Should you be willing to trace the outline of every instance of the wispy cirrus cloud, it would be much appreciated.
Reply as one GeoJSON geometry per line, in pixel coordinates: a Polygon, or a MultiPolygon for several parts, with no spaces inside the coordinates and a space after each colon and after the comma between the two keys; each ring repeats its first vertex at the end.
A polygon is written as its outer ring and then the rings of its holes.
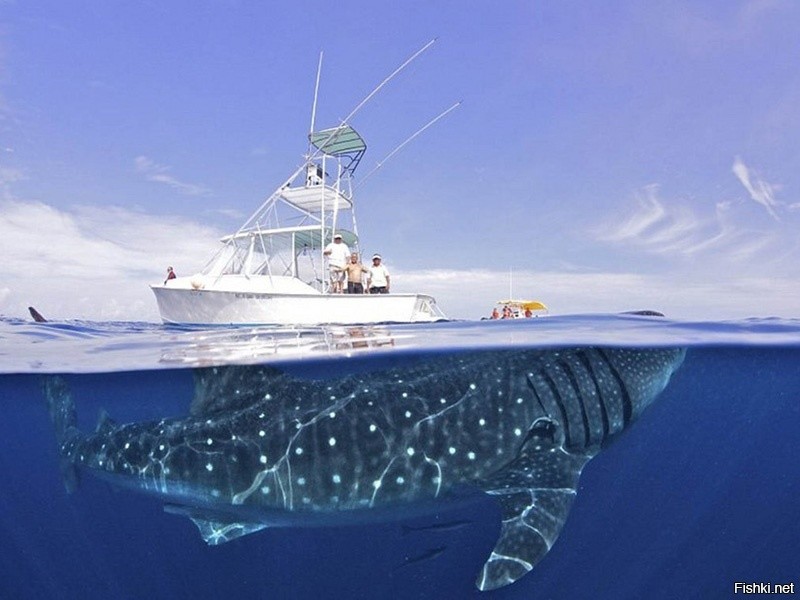
{"type": "Polygon", "coordinates": [[[732,167],[732,171],[745,188],[753,201],[763,206],[771,217],[776,220],[780,220],[777,210],[779,209],[780,203],[775,199],[775,194],[779,187],[769,183],[760,178],[756,172],[746,166],[740,158],[736,157],[732,167]]]}
{"type": "Polygon", "coordinates": [[[0,167],[0,199],[7,200],[12,200],[13,196],[11,190],[12,184],[19,181],[26,179],[24,172],[16,168],[0,167]]]}
{"type": "Polygon", "coordinates": [[[653,253],[665,254],[676,253],[689,255],[717,244],[725,237],[725,232],[721,227],[715,230],[707,218],[701,218],[690,207],[673,202],[667,206],[659,196],[659,186],[652,183],[637,194],[637,207],[629,216],[618,223],[605,223],[595,231],[596,237],[599,241],[634,245],[653,253]]]}
{"type": "Polygon", "coordinates": [[[211,193],[211,190],[205,186],[182,181],[171,174],[171,167],[163,165],[157,163],[147,156],[139,155],[135,160],[135,167],[138,172],[144,175],[147,180],[167,185],[182,194],[194,196],[206,195],[211,193]]]}
{"type": "Polygon", "coordinates": [[[788,204],[779,201],[776,196],[781,186],[767,182],[737,157],[732,164],[732,172],[748,193],[749,199],[722,200],[715,203],[673,199],[662,199],[658,185],[645,186],[636,196],[636,205],[632,212],[622,219],[608,220],[594,230],[595,240],[630,247],[666,257],[702,257],[706,260],[729,264],[733,261],[755,273],[760,272],[766,267],[786,267],[786,261],[797,261],[800,247],[791,227],[781,223],[789,221],[789,217],[800,208],[800,203],[788,204]],[[775,223],[753,221],[751,211],[745,210],[753,201],[763,208],[775,223]]]}
{"type": "Polygon", "coordinates": [[[793,9],[792,0],[746,0],[739,3],[731,3],[730,10],[719,10],[710,15],[701,8],[689,4],[680,6],[665,4],[658,10],[650,10],[651,18],[659,18],[660,25],[673,33],[675,37],[687,51],[699,54],[716,53],[722,52],[733,45],[740,44],[757,39],[764,34],[770,21],[779,19],[793,9]]]}

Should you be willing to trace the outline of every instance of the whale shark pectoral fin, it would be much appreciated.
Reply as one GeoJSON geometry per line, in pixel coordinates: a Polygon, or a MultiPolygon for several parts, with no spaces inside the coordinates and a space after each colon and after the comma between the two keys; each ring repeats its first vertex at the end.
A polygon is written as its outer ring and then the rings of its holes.
{"type": "Polygon", "coordinates": [[[268,527],[268,523],[250,522],[232,518],[232,515],[212,513],[206,510],[174,505],[165,505],[164,510],[169,513],[185,516],[194,522],[205,542],[210,545],[219,545],[264,529],[268,527]]]}
{"type": "Polygon", "coordinates": [[[195,517],[190,517],[198,528],[203,539],[210,545],[218,545],[261,530],[268,526],[262,523],[234,522],[211,520],[195,517]]]}
{"type": "Polygon", "coordinates": [[[572,504],[581,470],[592,455],[569,453],[560,446],[533,437],[525,446],[519,456],[488,480],[480,483],[479,487],[496,499],[501,506],[502,522],[499,539],[476,581],[477,587],[483,591],[498,588],[512,583],[530,571],[547,553],[560,533],[572,504]]]}

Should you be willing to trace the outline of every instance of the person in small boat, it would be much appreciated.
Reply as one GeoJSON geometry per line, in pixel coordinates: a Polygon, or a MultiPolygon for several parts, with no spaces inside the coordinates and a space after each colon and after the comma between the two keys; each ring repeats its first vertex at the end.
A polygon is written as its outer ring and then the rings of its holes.
{"type": "Polygon", "coordinates": [[[368,270],[367,283],[368,289],[370,294],[388,294],[390,287],[390,275],[387,268],[382,263],[382,259],[379,254],[375,254],[372,258],[373,264],[368,270]]]}
{"type": "Polygon", "coordinates": [[[350,251],[347,245],[343,242],[341,234],[335,234],[333,242],[328,244],[324,250],[323,254],[328,257],[329,265],[331,288],[331,293],[343,293],[343,286],[345,278],[345,273],[344,269],[347,263],[350,251]]]}
{"type": "Polygon", "coordinates": [[[358,253],[353,252],[350,257],[350,260],[345,267],[344,270],[347,276],[347,294],[364,294],[363,278],[367,271],[367,267],[360,263],[358,253]]]}
{"type": "Polygon", "coordinates": [[[502,313],[502,319],[509,319],[514,318],[514,315],[512,309],[508,306],[504,306],[502,313]]]}
{"type": "Polygon", "coordinates": [[[525,310],[524,314],[525,318],[531,318],[533,315],[531,309],[526,307],[525,310]]]}
{"type": "Polygon", "coordinates": [[[164,285],[166,285],[168,281],[176,278],[176,274],[172,266],[168,266],[167,269],[167,274],[166,278],[164,282],[164,285]]]}
{"type": "Polygon", "coordinates": [[[499,311],[498,311],[496,307],[494,307],[490,318],[493,320],[499,319],[500,317],[499,311]]]}

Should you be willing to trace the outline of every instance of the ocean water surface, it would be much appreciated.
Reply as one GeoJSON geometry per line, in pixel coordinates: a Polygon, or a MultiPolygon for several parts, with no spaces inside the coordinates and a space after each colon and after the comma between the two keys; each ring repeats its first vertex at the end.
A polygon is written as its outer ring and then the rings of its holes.
{"type": "MultiPolygon", "coordinates": [[[[0,475],[0,597],[5,598],[627,598],[733,598],[735,582],[800,583],[800,320],[763,319],[717,322],[691,322],[636,315],[578,315],[509,321],[314,328],[178,328],[145,323],[35,322],[0,318],[0,475]],[[485,445],[517,429],[521,447],[588,442],[614,429],[616,401],[626,428],[585,464],[559,537],[533,570],[509,585],[481,592],[474,585],[501,532],[501,507],[496,497],[480,492],[480,481],[464,482],[433,500],[401,501],[317,519],[309,512],[293,519],[270,513],[272,526],[219,545],[207,545],[184,505],[75,468],[59,450],[70,442],[62,424],[75,416],[81,439],[108,434],[106,445],[121,444],[120,424],[203,422],[265,401],[299,413],[330,390],[330,413],[358,421],[357,409],[382,411],[386,444],[404,417],[391,412],[399,406],[410,416],[409,381],[426,411],[428,399],[443,402],[435,417],[422,418],[424,435],[439,436],[457,457],[473,449],[458,445],[471,436],[485,445]],[[507,389],[492,387],[491,368],[504,373],[527,361],[535,363],[521,380],[548,419],[508,424],[509,411],[478,427],[482,391],[488,406],[507,389]],[[637,414],[635,386],[626,374],[675,349],[681,352],[673,373],[652,389],[656,400],[637,414]],[[343,403],[335,394],[355,380],[374,389],[363,405],[343,403]],[[470,386],[453,400],[448,364],[471,365],[470,386]],[[617,395],[595,403],[603,412],[592,412],[590,399],[602,394],[600,378],[609,368],[617,395]],[[445,422],[468,403],[477,418],[445,422]]],[[[360,449],[366,434],[353,425],[348,438],[328,436],[304,456],[332,454],[348,444],[360,449]]],[[[417,452],[420,468],[433,468],[433,488],[471,462],[438,462],[417,452]]],[[[210,424],[209,447],[222,442],[210,424]]],[[[104,447],[97,460],[106,460],[112,451],[104,447]]],[[[313,474],[328,482],[331,472],[313,474]]]]}

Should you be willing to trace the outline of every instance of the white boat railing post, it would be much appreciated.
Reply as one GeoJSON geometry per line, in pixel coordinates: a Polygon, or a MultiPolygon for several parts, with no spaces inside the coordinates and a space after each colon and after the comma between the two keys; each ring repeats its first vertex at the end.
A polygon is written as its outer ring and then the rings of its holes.
{"type": "Polygon", "coordinates": [[[326,237],[325,233],[326,229],[326,199],[325,197],[326,175],[328,167],[327,162],[327,155],[323,152],[321,157],[322,173],[322,185],[320,189],[321,196],[320,201],[320,221],[321,225],[320,236],[320,254],[323,273],[322,292],[326,293],[330,292],[330,282],[325,276],[325,257],[326,237]]]}

